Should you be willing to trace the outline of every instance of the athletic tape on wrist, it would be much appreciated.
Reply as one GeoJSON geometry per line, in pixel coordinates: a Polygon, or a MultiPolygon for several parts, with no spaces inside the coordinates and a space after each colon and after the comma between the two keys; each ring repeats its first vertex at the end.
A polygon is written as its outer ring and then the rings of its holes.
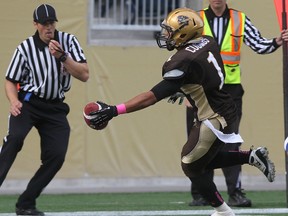
{"type": "Polygon", "coordinates": [[[119,116],[119,114],[123,114],[126,113],[126,107],[124,103],[122,104],[120,104],[116,106],[118,114],[119,116]]]}

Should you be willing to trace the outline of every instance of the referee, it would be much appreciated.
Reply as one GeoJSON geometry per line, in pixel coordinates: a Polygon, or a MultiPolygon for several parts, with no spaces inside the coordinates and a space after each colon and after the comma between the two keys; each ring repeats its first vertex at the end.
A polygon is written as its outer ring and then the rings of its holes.
{"type": "Polygon", "coordinates": [[[55,9],[51,6],[43,3],[34,10],[33,16],[36,33],[22,42],[16,49],[6,73],[5,91],[10,104],[10,114],[9,119],[8,132],[4,139],[3,145],[0,155],[0,184],[1,186],[19,151],[21,150],[25,138],[33,126],[37,129],[40,136],[41,158],[42,164],[28,184],[26,189],[20,196],[16,204],[16,215],[37,215],[42,216],[46,214],[36,208],[36,200],[63,165],[68,146],[70,131],[70,127],[66,116],[69,112],[69,107],[64,101],[66,92],[70,89],[72,76],[81,81],[86,82],[89,77],[89,71],[83,51],[78,41],[74,35],[56,30],[56,25],[57,19],[55,9]],[[17,89],[18,82],[20,87],[19,92],[17,89]]]}

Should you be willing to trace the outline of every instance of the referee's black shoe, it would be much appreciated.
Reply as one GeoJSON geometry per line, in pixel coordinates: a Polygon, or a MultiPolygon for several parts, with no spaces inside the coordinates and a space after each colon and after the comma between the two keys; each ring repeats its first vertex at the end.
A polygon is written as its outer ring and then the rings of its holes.
{"type": "Polygon", "coordinates": [[[28,215],[41,216],[45,216],[44,212],[42,212],[35,208],[25,209],[16,207],[16,215],[28,215]]]}
{"type": "Polygon", "coordinates": [[[193,207],[194,206],[208,206],[209,204],[209,202],[205,199],[202,197],[201,196],[197,197],[198,198],[191,200],[193,201],[188,204],[188,205],[193,207]]]}
{"type": "Polygon", "coordinates": [[[234,193],[233,194],[229,196],[228,202],[227,204],[231,207],[251,207],[252,205],[252,201],[245,196],[245,193],[241,192],[244,190],[242,189],[236,189],[234,193]]]}

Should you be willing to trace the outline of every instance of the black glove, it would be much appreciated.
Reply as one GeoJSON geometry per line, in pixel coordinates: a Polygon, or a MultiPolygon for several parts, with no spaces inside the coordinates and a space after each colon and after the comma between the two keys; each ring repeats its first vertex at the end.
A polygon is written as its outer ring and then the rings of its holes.
{"type": "Polygon", "coordinates": [[[182,104],[185,97],[185,96],[184,94],[180,92],[176,92],[176,93],[170,96],[168,100],[168,103],[170,103],[174,104],[177,100],[179,97],[179,103],[177,104],[181,105],[182,104]]]}
{"type": "Polygon", "coordinates": [[[90,120],[91,124],[96,126],[100,127],[104,124],[110,120],[114,117],[118,115],[118,114],[116,106],[111,106],[99,101],[96,102],[101,106],[101,107],[102,108],[97,111],[90,112],[89,115],[89,116],[93,117],[90,120]]]}

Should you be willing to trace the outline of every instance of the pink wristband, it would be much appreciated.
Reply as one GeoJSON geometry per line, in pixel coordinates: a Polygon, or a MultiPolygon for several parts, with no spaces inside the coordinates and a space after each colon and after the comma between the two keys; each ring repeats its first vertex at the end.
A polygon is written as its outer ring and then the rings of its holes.
{"type": "Polygon", "coordinates": [[[124,103],[122,104],[120,104],[116,106],[118,114],[119,116],[119,114],[123,114],[126,113],[126,107],[124,103]]]}

